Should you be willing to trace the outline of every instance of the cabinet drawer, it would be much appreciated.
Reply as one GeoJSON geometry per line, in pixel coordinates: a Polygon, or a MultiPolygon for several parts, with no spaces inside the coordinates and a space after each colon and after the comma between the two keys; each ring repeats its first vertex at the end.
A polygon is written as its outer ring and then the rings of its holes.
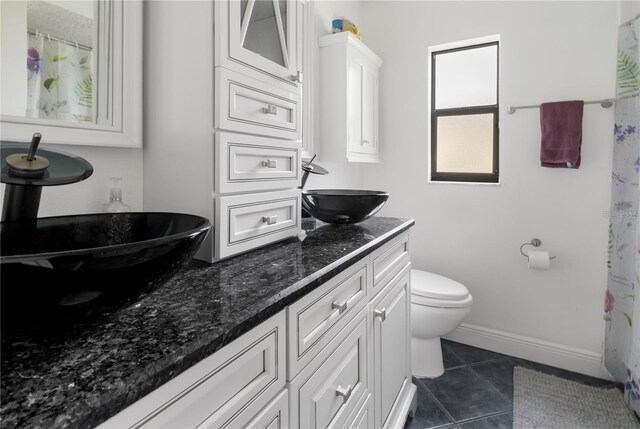
{"type": "MultiPolygon", "coordinates": [[[[289,427],[288,420],[289,415],[288,408],[288,391],[285,389],[279,394],[265,407],[256,413],[255,407],[248,407],[227,425],[225,427],[231,429],[286,429],[289,427]]],[[[215,422],[207,422],[197,427],[200,429],[213,429],[218,427],[215,422]]]]}
{"type": "Polygon", "coordinates": [[[215,127],[224,130],[244,132],[292,140],[301,140],[300,123],[300,97],[298,93],[251,78],[224,68],[218,67],[216,71],[216,97],[219,97],[218,110],[215,114],[215,127]]]}
{"type": "Polygon", "coordinates": [[[330,332],[336,332],[366,304],[368,271],[368,258],[364,258],[333,278],[317,289],[308,294],[288,307],[287,314],[289,330],[288,347],[289,354],[288,379],[291,380],[333,337],[330,332]]]}
{"type": "Polygon", "coordinates": [[[228,256],[274,242],[298,234],[300,227],[300,192],[297,188],[292,190],[254,194],[218,197],[216,209],[216,254],[218,258],[228,256]]]}
{"type": "Polygon", "coordinates": [[[288,188],[300,187],[300,170],[299,166],[300,148],[300,142],[288,141],[231,133],[216,132],[215,153],[216,164],[214,181],[216,193],[242,192],[288,188]]]}
{"type": "Polygon", "coordinates": [[[388,281],[392,279],[406,264],[410,260],[409,237],[408,232],[405,232],[380,248],[373,252],[371,256],[372,261],[373,279],[373,288],[372,297],[380,291],[388,281]]]}
{"type": "Polygon", "coordinates": [[[374,423],[372,407],[372,403],[371,394],[368,394],[361,402],[364,404],[359,408],[357,408],[355,412],[350,416],[349,421],[346,427],[349,429],[369,429],[374,427],[374,423]]]}
{"type": "Polygon", "coordinates": [[[312,364],[305,368],[291,383],[291,409],[292,413],[291,426],[295,428],[343,428],[346,424],[348,418],[356,408],[362,397],[368,394],[367,345],[367,324],[366,309],[363,309],[343,331],[348,334],[327,357],[324,353],[319,358],[320,364],[317,368],[312,364]]]}
{"type": "Polygon", "coordinates": [[[205,422],[207,427],[226,427],[249,406],[260,411],[285,385],[284,359],[285,353],[285,319],[283,311],[165,384],[103,424],[102,428],[123,427],[135,428],[182,427],[197,427],[205,422]]]}

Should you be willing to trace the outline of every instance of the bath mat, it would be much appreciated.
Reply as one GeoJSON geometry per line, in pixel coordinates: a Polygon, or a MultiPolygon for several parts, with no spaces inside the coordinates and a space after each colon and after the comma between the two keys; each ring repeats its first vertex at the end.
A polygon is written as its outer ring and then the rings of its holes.
{"type": "Polygon", "coordinates": [[[521,367],[514,367],[514,410],[513,429],[640,429],[640,424],[623,402],[623,393],[615,388],[605,389],[588,386],[575,382],[521,367]]]}

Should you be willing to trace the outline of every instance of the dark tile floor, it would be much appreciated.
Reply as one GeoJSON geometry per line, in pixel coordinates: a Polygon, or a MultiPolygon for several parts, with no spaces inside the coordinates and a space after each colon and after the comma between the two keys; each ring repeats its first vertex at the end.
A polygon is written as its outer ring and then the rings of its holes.
{"type": "Polygon", "coordinates": [[[612,382],[485,350],[446,340],[442,340],[443,357],[445,373],[436,379],[414,379],[418,392],[418,408],[415,416],[406,422],[405,429],[447,428],[452,429],[512,429],[513,415],[513,367],[521,366],[593,386],[610,388],[617,385],[612,382]]]}

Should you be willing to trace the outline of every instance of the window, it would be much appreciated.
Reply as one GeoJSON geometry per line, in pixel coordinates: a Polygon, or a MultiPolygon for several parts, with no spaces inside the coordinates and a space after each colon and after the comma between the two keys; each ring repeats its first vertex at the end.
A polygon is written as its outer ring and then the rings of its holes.
{"type": "Polygon", "coordinates": [[[494,36],[493,41],[473,44],[467,42],[453,47],[433,48],[429,50],[431,57],[431,160],[430,177],[431,181],[465,182],[481,182],[498,183],[499,179],[498,76],[498,42],[494,36]]]}

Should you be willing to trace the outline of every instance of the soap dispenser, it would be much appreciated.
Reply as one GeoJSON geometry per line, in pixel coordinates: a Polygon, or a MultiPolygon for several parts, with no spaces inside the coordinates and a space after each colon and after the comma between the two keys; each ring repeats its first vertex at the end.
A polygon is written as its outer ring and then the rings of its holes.
{"type": "Polygon", "coordinates": [[[106,207],[106,212],[112,213],[125,212],[130,212],[131,210],[130,206],[129,206],[122,201],[122,191],[119,186],[119,182],[123,179],[119,177],[113,177],[109,179],[113,182],[113,186],[110,190],[110,200],[106,207]]]}

